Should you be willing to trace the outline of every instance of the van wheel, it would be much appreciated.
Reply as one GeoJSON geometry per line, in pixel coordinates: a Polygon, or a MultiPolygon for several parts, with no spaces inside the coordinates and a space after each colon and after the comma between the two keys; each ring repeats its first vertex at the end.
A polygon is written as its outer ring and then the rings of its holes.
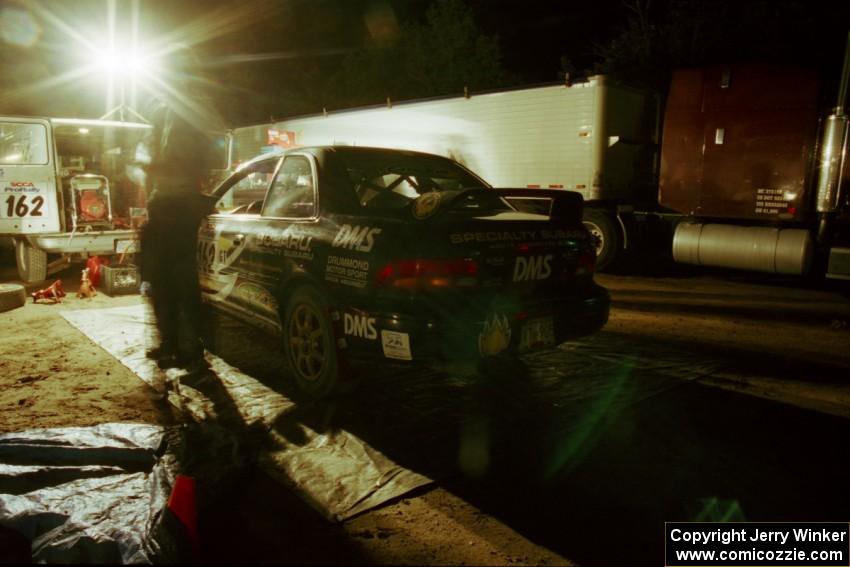
{"type": "Polygon", "coordinates": [[[621,255],[622,239],[618,228],[610,215],[602,211],[594,209],[585,209],[583,217],[583,223],[590,233],[596,249],[596,270],[601,271],[614,266],[621,255]]]}
{"type": "Polygon", "coordinates": [[[339,387],[339,363],[334,334],[329,312],[329,303],[321,293],[314,288],[305,286],[295,290],[286,305],[283,323],[283,346],[286,362],[291,376],[300,391],[313,398],[323,398],[337,392],[339,387]]]}
{"type": "Polygon", "coordinates": [[[36,248],[31,245],[24,239],[17,239],[15,243],[16,257],[16,263],[20,280],[26,283],[44,281],[47,277],[47,255],[46,251],[36,248]]]}

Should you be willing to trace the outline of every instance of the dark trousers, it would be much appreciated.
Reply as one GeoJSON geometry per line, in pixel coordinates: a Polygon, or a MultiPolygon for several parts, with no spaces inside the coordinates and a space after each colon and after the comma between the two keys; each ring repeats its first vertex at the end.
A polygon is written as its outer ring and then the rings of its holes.
{"type": "Polygon", "coordinates": [[[176,261],[151,274],[151,292],[152,302],[163,353],[195,358],[203,355],[204,347],[202,339],[204,328],[204,313],[195,263],[193,259],[189,261],[176,261]]]}

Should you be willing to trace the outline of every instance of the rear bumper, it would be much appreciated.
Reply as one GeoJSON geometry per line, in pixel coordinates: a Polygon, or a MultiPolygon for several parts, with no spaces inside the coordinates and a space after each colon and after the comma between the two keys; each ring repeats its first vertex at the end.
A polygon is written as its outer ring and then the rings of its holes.
{"type": "Polygon", "coordinates": [[[25,236],[31,245],[50,253],[79,253],[102,254],[112,254],[117,252],[118,242],[138,241],[138,230],[126,230],[92,231],[79,231],[71,233],[34,234],[25,236]]]}
{"type": "Polygon", "coordinates": [[[438,308],[429,316],[397,312],[368,312],[374,318],[375,336],[372,340],[346,334],[349,356],[353,359],[390,359],[420,361],[472,360],[505,353],[517,354],[543,348],[550,348],[568,340],[592,334],[602,328],[608,320],[610,305],[610,296],[604,288],[594,285],[590,293],[579,297],[571,297],[520,305],[498,304],[487,306],[471,306],[466,309],[440,313],[438,308]],[[523,343],[523,327],[540,321],[551,322],[551,340],[532,345],[523,343]],[[408,345],[408,351],[397,351],[385,343],[402,335],[400,343],[408,345]]]}

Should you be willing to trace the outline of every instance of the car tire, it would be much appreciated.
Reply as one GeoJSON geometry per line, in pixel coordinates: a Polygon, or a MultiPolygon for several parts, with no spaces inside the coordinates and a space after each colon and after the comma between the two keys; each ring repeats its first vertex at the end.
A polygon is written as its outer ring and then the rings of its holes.
{"type": "Polygon", "coordinates": [[[17,239],[15,244],[17,269],[20,280],[26,283],[38,282],[46,280],[47,276],[47,255],[46,251],[36,248],[31,245],[24,239],[17,239]]]}
{"type": "Polygon", "coordinates": [[[621,255],[622,249],[622,240],[619,229],[611,215],[601,210],[587,208],[583,213],[583,223],[590,233],[595,244],[597,256],[596,265],[596,270],[600,272],[615,266],[621,255]]]}
{"type": "Polygon", "coordinates": [[[315,287],[304,286],[296,289],[287,301],[283,322],[283,349],[290,377],[300,392],[312,398],[322,399],[340,391],[340,367],[333,327],[330,316],[329,302],[315,287]]]}
{"type": "Polygon", "coordinates": [[[26,291],[23,285],[16,284],[0,284],[0,313],[8,311],[25,305],[26,301],[26,291]]]}

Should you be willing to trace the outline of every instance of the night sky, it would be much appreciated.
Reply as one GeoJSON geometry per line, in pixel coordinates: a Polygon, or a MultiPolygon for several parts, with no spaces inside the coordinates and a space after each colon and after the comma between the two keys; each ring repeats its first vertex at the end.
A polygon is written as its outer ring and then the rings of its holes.
{"type": "MultiPolygon", "coordinates": [[[[826,67],[838,74],[850,20],[846,4],[838,11],[828,2],[694,0],[465,0],[483,34],[498,37],[502,64],[511,76],[511,86],[560,80],[563,76],[562,58],[566,58],[576,75],[592,72],[600,60],[594,47],[607,44],[622,34],[639,3],[650,10],[646,14],[654,24],[674,26],[694,9],[705,19],[706,46],[699,54],[708,63],[712,58],[741,59],[767,57],[826,67]]],[[[209,73],[230,98],[230,122],[264,121],[269,113],[287,116],[289,108],[306,109],[305,104],[289,106],[282,87],[311,82],[317,85],[340,66],[346,55],[366,45],[374,45],[381,30],[370,26],[370,13],[391,13],[395,23],[422,22],[434,0],[144,0],[138,4],[139,35],[168,41],[190,39],[210,66],[209,73]]],[[[20,13],[26,13],[36,28],[25,47],[5,41],[0,54],[0,112],[97,117],[106,110],[104,80],[95,76],[58,77],[81,64],[80,43],[74,34],[92,41],[104,41],[108,27],[109,0],[0,0],[0,38],[21,34],[20,13]]],[[[134,2],[130,0],[113,1],[119,37],[128,37],[134,2]]],[[[659,59],[659,69],[670,63],[659,59]]]]}

